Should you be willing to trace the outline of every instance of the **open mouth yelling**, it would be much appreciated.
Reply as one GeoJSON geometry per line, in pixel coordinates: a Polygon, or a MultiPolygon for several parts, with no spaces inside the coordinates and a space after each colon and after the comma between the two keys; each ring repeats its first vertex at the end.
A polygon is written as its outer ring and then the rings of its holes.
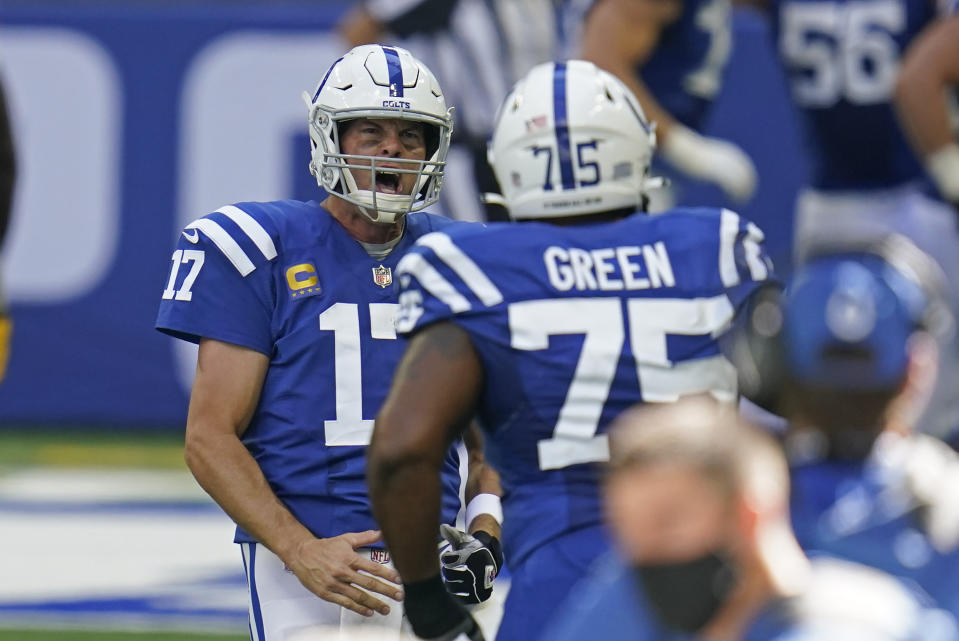
{"type": "Polygon", "coordinates": [[[375,179],[376,181],[376,191],[389,194],[395,194],[399,193],[400,183],[400,174],[386,171],[377,171],[375,179]]]}

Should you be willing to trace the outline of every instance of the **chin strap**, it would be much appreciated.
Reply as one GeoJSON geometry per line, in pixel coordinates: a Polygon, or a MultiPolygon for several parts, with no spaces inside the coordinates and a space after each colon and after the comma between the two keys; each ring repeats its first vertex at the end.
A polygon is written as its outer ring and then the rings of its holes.
{"type": "Polygon", "coordinates": [[[370,220],[377,223],[392,224],[411,211],[414,202],[412,197],[396,194],[389,194],[375,193],[369,190],[355,190],[348,193],[352,200],[370,220]],[[394,211],[386,210],[379,208],[384,204],[394,211]]]}

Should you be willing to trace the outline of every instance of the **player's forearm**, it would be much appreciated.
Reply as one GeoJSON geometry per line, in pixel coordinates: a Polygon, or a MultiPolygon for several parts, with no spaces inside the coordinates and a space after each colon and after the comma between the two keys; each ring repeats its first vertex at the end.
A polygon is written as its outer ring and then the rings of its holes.
{"type": "Polygon", "coordinates": [[[584,29],[580,50],[581,57],[618,77],[638,99],[648,120],[656,123],[658,137],[667,136],[675,120],[656,100],[640,77],[640,70],[653,54],[659,41],[662,29],[677,18],[682,6],[676,2],[635,2],[633,6],[620,0],[607,0],[595,5],[592,9],[584,29]]]}
{"type": "Polygon", "coordinates": [[[483,450],[482,437],[475,425],[469,428],[464,435],[468,456],[468,472],[464,490],[464,497],[467,505],[466,528],[469,533],[484,531],[497,538],[501,537],[502,512],[499,500],[502,494],[502,490],[499,475],[495,469],[486,461],[483,450]]]}
{"type": "Polygon", "coordinates": [[[439,529],[441,492],[440,471],[435,462],[423,457],[404,457],[398,460],[371,449],[368,461],[368,481],[373,510],[397,570],[405,583],[415,583],[438,575],[437,538],[439,529]]]}
{"type": "Polygon", "coordinates": [[[499,499],[503,494],[498,472],[490,465],[484,461],[479,463],[470,463],[469,472],[464,490],[464,496],[467,507],[467,530],[471,532],[482,529],[498,537],[502,516],[502,512],[499,499]],[[484,523],[492,519],[491,527],[480,527],[477,523],[481,518],[484,523]],[[495,530],[490,528],[495,524],[495,530]]]}
{"type": "Polygon", "coordinates": [[[256,462],[239,439],[231,434],[204,434],[201,429],[192,434],[188,429],[185,451],[185,461],[200,485],[238,525],[285,561],[300,544],[315,537],[289,511],[275,495],[256,462]]]}
{"type": "Polygon", "coordinates": [[[649,90],[634,67],[610,62],[604,64],[599,60],[592,58],[591,62],[614,75],[625,84],[637,99],[648,121],[654,125],[658,142],[668,139],[670,133],[675,124],[676,120],[657,100],[649,90]]]}
{"type": "Polygon", "coordinates": [[[664,108],[660,104],[638,76],[634,76],[627,85],[637,98],[649,122],[654,124],[657,141],[660,145],[668,140],[670,135],[676,124],[676,119],[664,108]]]}
{"type": "Polygon", "coordinates": [[[928,28],[908,51],[900,71],[895,94],[895,102],[902,124],[918,154],[924,157],[955,141],[950,124],[947,103],[947,88],[959,85],[959,15],[939,21],[928,28]]]}
{"type": "Polygon", "coordinates": [[[482,366],[466,332],[452,323],[437,323],[416,335],[411,341],[393,377],[393,386],[377,417],[371,442],[367,452],[367,477],[373,509],[397,568],[405,583],[421,581],[439,575],[439,565],[436,552],[440,517],[440,473],[449,447],[473,414],[482,379],[482,366]]]}
{"type": "Polygon", "coordinates": [[[468,468],[468,474],[464,489],[464,497],[467,503],[480,494],[489,494],[501,496],[502,492],[499,476],[495,469],[484,460],[478,462],[470,461],[468,468]]]}

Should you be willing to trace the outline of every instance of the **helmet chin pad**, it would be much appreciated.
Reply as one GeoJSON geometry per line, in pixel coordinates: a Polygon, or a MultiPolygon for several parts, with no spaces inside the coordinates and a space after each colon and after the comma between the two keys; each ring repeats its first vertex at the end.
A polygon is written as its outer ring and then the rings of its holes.
{"type": "Polygon", "coordinates": [[[385,194],[367,190],[357,190],[352,193],[354,205],[358,202],[366,203],[366,205],[357,205],[361,212],[374,223],[387,224],[395,223],[409,212],[412,201],[411,197],[395,194],[385,194]]]}

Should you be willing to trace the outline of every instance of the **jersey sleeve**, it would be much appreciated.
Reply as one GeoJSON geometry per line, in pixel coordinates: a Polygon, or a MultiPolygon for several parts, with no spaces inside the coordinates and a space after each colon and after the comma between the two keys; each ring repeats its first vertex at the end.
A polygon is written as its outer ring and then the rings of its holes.
{"type": "Polygon", "coordinates": [[[171,270],[161,298],[156,324],[157,330],[191,342],[198,342],[202,338],[210,338],[247,347],[268,355],[272,352],[272,314],[274,297],[269,261],[276,257],[275,243],[262,223],[239,208],[230,206],[186,225],[171,256],[171,270]]]}
{"type": "Polygon", "coordinates": [[[720,218],[719,260],[718,268],[721,285],[733,306],[737,310],[741,309],[746,301],[766,285],[779,285],[775,272],[764,243],[765,235],[757,225],[729,210],[723,208],[720,218]]]}
{"type": "Polygon", "coordinates": [[[400,307],[396,323],[396,330],[402,334],[411,334],[428,325],[455,317],[473,314],[498,305],[503,302],[503,295],[475,261],[471,258],[444,232],[434,232],[422,236],[408,253],[402,258],[397,266],[400,289],[399,301],[400,307]]]}

